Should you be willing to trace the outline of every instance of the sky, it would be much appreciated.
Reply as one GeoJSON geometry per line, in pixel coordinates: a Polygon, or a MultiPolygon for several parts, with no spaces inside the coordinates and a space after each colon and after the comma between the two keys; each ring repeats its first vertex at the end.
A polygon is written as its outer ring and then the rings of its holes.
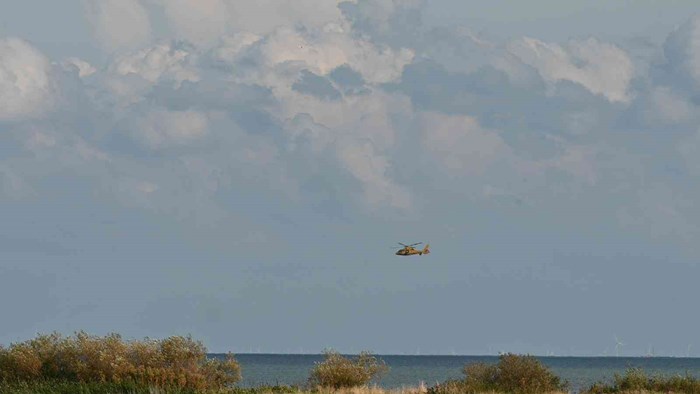
{"type": "Polygon", "coordinates": [[[691,1],[617,1],[299,0],[5,0],[0,7],[0,344],[6,345],[56,330],[67,335],[80,330],[101,336],[114,331],[129,339],[191,334],[213,352],[318,353],[329,347],[349,354],[365,350],[381,354],[493,354],[504,352],[585,356],[646,354],[652,346],[656,355],[700,356],[698,297],[700,213],[693,208],[700,195],[700,8],[691,1]],[[430,242],[431,255],[405,257],[393,255],[400,243],[430,242]]]}

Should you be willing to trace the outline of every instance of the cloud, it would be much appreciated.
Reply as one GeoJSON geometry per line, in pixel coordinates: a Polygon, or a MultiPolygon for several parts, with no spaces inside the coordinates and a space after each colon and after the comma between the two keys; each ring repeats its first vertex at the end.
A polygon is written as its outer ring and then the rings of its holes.
{"type": "Polygon", "coordinates": [[[268,36],[260,44],[261,60],[269,67],[285,64],[297,64],[314,72],[321,75],[326,75],[334,69],[343,65],[347,65],[361,74],[364,79],[370,83],[384,83],[389,82],[399,77],[404,66],[411,62],[414,55],[413,51],[405,48],[397,50],[381,46],[376,46],[371,42],[354,38],[340,26],[332,25],[317,34],[307,34],[287,28],[280,28],[268,36]]]}
{"type": "MultiPolygon", "coordinates": [[[[442,28],[426,30],[421,23],[422,1],[388,1],[322,2],[286,2],[172,1],[148,0],[163,11],[174,40],[152,43],[146,14],[147,35],[123,45],[106,66],[97,67],[75,57],[62,60],[60,73],[47,67],[46,91],[50,91],[52,72],[62,78],[62,97],[80,97],[44,123],[25,125],[24,149],[72,170],[89,172],[91,177],[114,177],[115,182],[96,182],[100,196],[117,195],[116,201],[162,213],[175,211],[193,201],[212,218],[222,212],[236,212],[237,191],[248,189],[309,205],[330,201],[336,212],[359,206],[373,213],[382,208],[413,209],[445,187],[457,195],[489,201],[525,201],[530,204],[571,203],[578,193],[594,195],[595,190],[636,175],[639,169],[621,170],[641,153],[630,148],[623,158],[615,158],[615,149],[627,149],[619,136],[629,118],[648,129],[654,124],[676,123],[682,126],[694,120],[692,99],[672,85],[658,85],[654,79],[633,85],[636,69],[623,49],[595,38],[553,44],[525,37],[501,43],[465,29],[442,28]],[[416,31],[403,34],[397,25],[411,19],[416,31]],[[431,182],[434,192],[427,191],[422,182],[431,182]]],[[[37,169],[32,179],[15,162],[4,170],[4,184],[31,190],[31,180],[49,172],[37,169]]],[[[113,3],[88,3],[96,19],[111,6],[146,10],[141,2],[113,3]]]]}
{"type": "Polygon", "coordinates": [[[71,57],[66,59],[61,63],[65,70],[69,70],[70,68],[74,68],[78,70],[78,74],[80,78],[88,77],[96,72],[97,70],[96,68],[86,61],[75,57],[71,57]]]}
{"type": "Polygon", "coordinates": [[[261,86],[269,89],[275,101],[272,107],[267,105],[266,110],[274,110],[274,116],[266,112],[256,112],[264,118],[272,116],[273,123],[279,124],[287,147],[299,147],[304,140],[308,141],[310,152],[323,155],[332,154],[335,169],[345,171],[361,183],[364,200],[370,208],[384,205],[405,208],[410,205],[409,192],[391,179],[390,161],[385,152],[394,138],[394,130],[390,117],[393,111],[405,111],[406,102],[381,92],[377,85],[394,80],[400,76],[404,66],[412,61],[413,51],[406,49],[392,49],[385,46],[379,46],[352,35],[342,21],[317,28],[294,29],[282,26],[262,37],[252,34],[238,34],[225,39],[222,46],[211,51],[215,59],[226,64],[236,83],[261,86]]]}
{"type": "Polygon", "coordinates": [[[132,74],[136,75],[152,83],[157,82],[162,76],[172,79],[178,86],[183,80],[196,81],[198,77],[193,67],[189,67],[189,62],[193,55],[188,50],[172,45],[158,45],[153,47],[141,50],[132,54],[119,57],[110,67],[115,74],[125,76],[132,74]]]}
{"type": "Polygon", "coordinates": [[[658,86],[651,89],[647,97],[648,103],[648,111],[645,112],[644,115],[649,123],[653,124],[657,122],[667,123],[684,123],[694,118],[695,106],[684,97],[667,86],[658,86]]]}
{"type": "Polygon", "coordinates": [[[126,50],[136,49],[149,43],[151,39],[151,29],[148,12],[139,0],[83,0],[86,16],[98,41],[105,50],[111,53],[126,50]]]}
{"type": "Polygon", "coordinates": [[[178,87],[185,81],[195,82],[200,79],[196,65],[197,55],[190,49],[174,43],[172,44],[161,44],[134,52],[124,54],[116,58],[114,62],[110,64],[107,75],[104,82],[115,96],[124,103],[132,103],[143,99],[144,95],[154,86],[165,81],[170,82],[173,86],[178,87]]]}
{"type": "Polygon", "coordinates": [[[0,39],[0,120],[15,120],[37,115],[41,113],[51,105],[53,88],[51,78],[51,73],[49,61],[44,55],[25,41],[17,38],[0,39]]]}
{"type": "Polygon", "coordinates": [[[672,78],[681,78],[681,82],[678,86],[689,85],[696,92],[700,87],[700,14],[690,18],[675,30],[670,33],[663,45],[663,49],[669,68],[669,74],[674,74],[672,78]]]}
{"type": "Polygon", "coordinates": [[[221,62],[230,66],[238,63],[240,57],[244,51],[263,38],[262,36],[249,32],[245,31],[229,35],[222,36],[218,45],[212,49],[214,60],[221,62]]]}
{"type": "Polygon", "coordinates": [[[461,176],[482,175],[493,165],[511,154],[510,149],[496,132],[483,129],[474,118],[467,116],[446,115],[433,112],[427,112],[420,115],[423,132],[423,144],[450,174],[461,176]]]}
{"type": "Polygon", "coordinates": [[[344,170],[360,183],[365,205],[371,209],[383,206],[389,206],[399,209],[405,209],[411,206],[410,192],[392,179],[392,166],[387,151],[395,140],[395,129],[392,119],[393,114],[407,113],[407,103],[399,97],[392,97],[380,92],[369,93],[363,96],[352,96],[333,101],[293,92],[293,96],[283,98],[288,119],[285,123],[285,131],[290,139],[292,150],[307,146],[310,153],[316,155],[314,160],[330,160],[334,167],[326,168],[324,172],[334,168],[344,170]]]}
{"type": "Polygon", "coordinates": [[[387,44],[393,47],[406,46],[409,42],[416,41],[422,32],[422,10],[427,2],[423,0],[355,0],[351,1],[343,1],[338,4],[338,8],[342,11],[343,15],[352,25],[353,30],[359,35],[370,37],[372,41],[387,44]]]}
{"type": "Polygon", "coordinates": [[[205,136],[208,130],[208,120],[206,115],[202,113],[194,111],[177,111],[155,110],[150,112],[139,122],[131,133],[134,138],[148,147],[152,149],[165,148],[163,147],[189,145],[193,141],[205,136]]]}
{"type": "Polygon", "coordinates": [[[361,182],[367,202],[371,208],[376,208],[384,205],[403,210],[411,207],[411,196],[406,190],[389,179],[390,164],[387,157],[378,154],[372,144],[367,142],[362,144],[343,144],[338,147],[338,156],[344,167],[356,178],[361,182]]]}
{"type": "Polygon", "coordinates": [[[524,37],[511,43],[508,47],[508,51],[526,64],[535,68],[553,90],[557,81],[566,80],[580,84],[593,93],[602,95],[612,102],[628,103],[631,99],[631,94],[628,90],[629,84],[634,75],[634,68],[633,63],[625,51],[612,44],[603,42],[593,37],[583,40],[571,40],[564,46],[556,44],[549,44],[533,38],[524,37]]]}
{"type": "MultiPolygon", "coordinates": [[[[0,235],[6,246],[0,259],[23,264],[16,256],[42,256],[44,268],[60,273],[59,284],[74,293],[63,301],[68,312],[85,294],[77,282],[91,283],[90,278],[127,274],[137,264],[142,270],[135,303],[168,298],[169,291],[197,294],[190,306],[197,310],[197,301],[253,280],[250,289],[270,278],[270,272],[299,274],[298,289],[309,289],[308,270],[331,292],[338,275],[349,277],[359,295],[375,282],[377,292],[455,282],[449,298],[463,290],[464,275],[490,275],[522,281],[545,275],[564,286],[581,286],[577,276],[594,278],[598,267],[623,275],[642,261],[696,261],[700,220],[693,203],[699,199],[700,151],[697,44],[698,18],[692,18],[667,36],[646,40],[644,48],[635,50],[623,36],[608,42],[599,36],[586,39],[506,37],[500,27],[446,26],[424,12],[433,2],[405,0],[358,0],[342,2],[319,0],[141,0],[84,2],[97,36],[108,53],[102,59],[65,53],[50,59],[20,39],[0,39],[0,211],[4,219],[0,235]],[[373,263],[337,252],[334,245],[360,244],[369,250],[384,248],[383,236],[437,242],[434,258],[447,258],[442,270],[426,269],[422,265],[394,267],[399,271],[366,269],[373,263]],[[475,264],[446,261],[465,251],[475,264]],[[170,276],[159,275],[165,265],[170,276]]],[[[94,305],[106,314],[134,308],[110,293],[94,305]]],[[[63,323],[64,327],[97,321],[106,328],[130,316],[109,321],[89,312],[63,323]]],[[[220,318],[219,304],[187,323],[220,318]]],[[[32,329],[22,322],[6,338],[32,329]]],[[[278,308],[270,298],[265,307],[278,308]]],[[[51,46],[53,54],[66,46],[51,46]]]]}

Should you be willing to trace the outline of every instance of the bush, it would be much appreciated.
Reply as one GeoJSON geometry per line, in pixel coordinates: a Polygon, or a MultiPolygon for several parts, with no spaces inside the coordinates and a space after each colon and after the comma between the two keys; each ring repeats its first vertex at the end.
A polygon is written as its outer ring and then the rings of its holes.
{"type": "Polygon", "coordinates": [[[231,389],[230,394],[294,394],[303,393],[303,391],[298,387],[287,385],[281,385],[263,385],[255,387],[249,387],[245,388],[241,387],[238,387],[231,389]]]}
{"type": "Polygon", "coordinates": [[[452,380],[430,388],[428,392],[434,394],[471,393],[488,392],[502,392],[524,394],[542,393],[560,391],[566,391],[567,383],[563,382],[538,360],[534,356],[525,355],[505,354],[500,356],[498,364],[474,363],[466,365],[463,370],[466,377],[462,380],[452,380]]]}
{"type": "Polygon", "coordinates": [[[607,384],[599,382],[595,384],[582,393],[589,394],[602,394],[645,391],[662,392],[689,393],[696,393],[700,394],[700,380],[689,375],[681,376],[680,375],[668,377],[660,376],[647,376],[645,372],[638,368],[628,368],[623,375],[615,374],[613,384],[607,384]]]}
{"type": "Polygon", "coordinates": [[[377,360],[370,352],[361,352],[356,359],[352,360],[345,357],[333,350],[324,351],[325,357],[325,361],[316,364],[312,370],[309,380],[310,385],[315,386],[326,387],[335,389],[353,387],[365,385],[374,378],[388,371],[388,368],[383,361],[377,360]]]}
{"type": "Polygon", "coordinates": [[[190,337],[173,336],[162,340],[125,341],[117,334],[110,334],[104,337],[92,336],[79,331],[74,336],[64,337],[57,333],[42,335],[26,342],[13,344],[6,349],[0,347],[0,382],[22,382],[51,381],[92,383],[131,383],[148,386],[198,390],[225,387],[240,380],[240,366],[230,353],[226,360],[210,360],[206,358],[206,349],[201,342],[195,341],[190,337]]]}
{"type": "Polygon", "coordinates": [[[0,393],[5,394],[320,394],[311,392],[304,392],[297,388],[290,386],[261,386],[248,388],[234,387],[223,389],[198,390],[181,388],[161,388],[145,386],[132,383],[82,382],[48,381],[36,381],[30,382],[0,383],[0,393]]]}
{"type": "Polygon", "coordinates": [[[31,382],[0,383],[0,393],[7,394],[201,394],[189,389],[160,389],[153,387],[142,386],[134,383],[80,382],[54,381],[35,381],[31,382]]]}

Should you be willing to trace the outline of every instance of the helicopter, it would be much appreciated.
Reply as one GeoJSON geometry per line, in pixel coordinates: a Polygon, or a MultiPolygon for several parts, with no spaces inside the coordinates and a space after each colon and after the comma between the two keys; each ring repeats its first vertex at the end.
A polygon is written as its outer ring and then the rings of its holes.
{"type": "Polygon", "coordinates": [[[405,247],[399,250],[394,254],[401,256],[417,255],[430,254],[429,245],[430,244],[426,244],[422,250],[416,249],[413,247],[423,243],[421,242],[416,243],[409,245],[404,244],[400,242],[399,244],[405,247]]]}

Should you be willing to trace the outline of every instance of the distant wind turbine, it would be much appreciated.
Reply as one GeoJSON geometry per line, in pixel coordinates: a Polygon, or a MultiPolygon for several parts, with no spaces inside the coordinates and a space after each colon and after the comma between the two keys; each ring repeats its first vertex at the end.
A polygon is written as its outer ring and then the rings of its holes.
{"type": "Polygon", "coordinates": [[[652,344],[650,342],[647,353],[646,354],[647,357],[654,357],[654,349],[652,344]]]}
{"type": "Polygon", "coordinates": [[[692,346],[692,344],[688,344],[686,355],[686,357],[690,357],[690,350],[692,346]]]}
{"type": "Polygon", "coordinates": [[[614,335],[616,344],[615,347],[616,357],[619,357],[619,348],[622,346],[624,346],[624,343],[621,342],[616,335],[614,335]]]}

